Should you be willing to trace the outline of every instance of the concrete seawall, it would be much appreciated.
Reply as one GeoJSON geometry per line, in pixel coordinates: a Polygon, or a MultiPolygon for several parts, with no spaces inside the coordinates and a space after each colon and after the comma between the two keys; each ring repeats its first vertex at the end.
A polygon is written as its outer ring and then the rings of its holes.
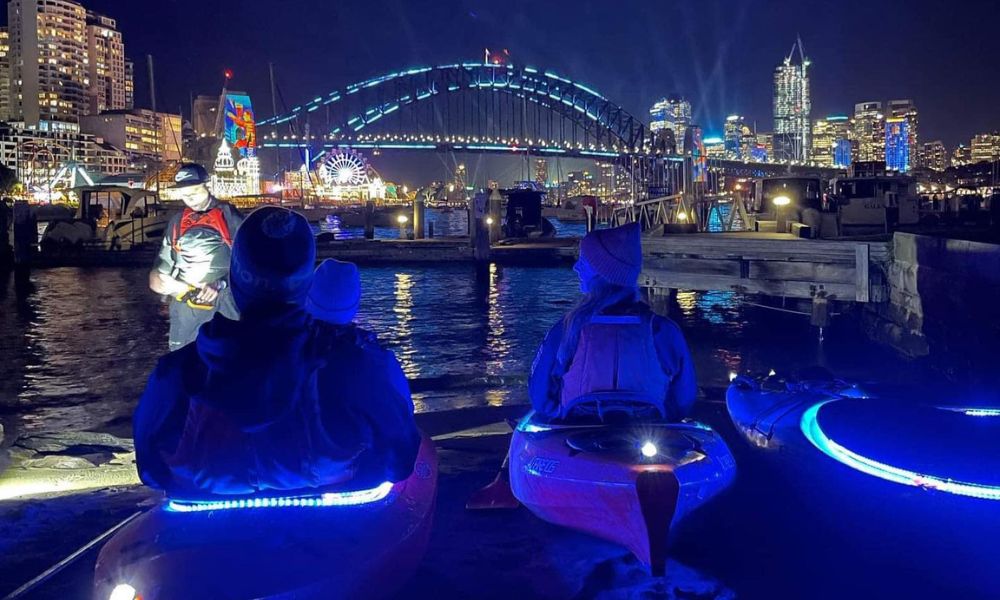
{"type": "Polygon", "coordinates": [[[865,305],[871,334],[875,339],[889,344],[911,357],[942,357],[945,368],[958,373],[980,371],[996,358],[1000,333],[1000,245],[896,232],[892,245],[892,258],[888,270],[889,302],[865,305]]]}

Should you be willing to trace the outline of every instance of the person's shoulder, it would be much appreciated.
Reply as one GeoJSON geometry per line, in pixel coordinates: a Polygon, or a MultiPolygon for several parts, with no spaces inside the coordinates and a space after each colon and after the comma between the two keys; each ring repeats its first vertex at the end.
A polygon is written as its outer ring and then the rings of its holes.
{"type": "Polygon", "coordinates": [[[244,220],[244,216],[238,208],[232,204],[226,201],[218,200],[217,208],[219,208],[228,219],[234,219],[240,221],[244,220]]]}
{"type": "Polygon", "coordinates": [[[683,335],[683,331],[676,321],[666,316],[654,312],[650,309],[648,309],[648,318],[650,319],[654,332],[681,335],[683,335]]]}

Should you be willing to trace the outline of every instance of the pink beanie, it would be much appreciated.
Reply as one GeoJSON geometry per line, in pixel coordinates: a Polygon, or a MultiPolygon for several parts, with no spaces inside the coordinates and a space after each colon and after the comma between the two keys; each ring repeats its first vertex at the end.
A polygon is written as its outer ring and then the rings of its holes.
{"type": "Polygon", "coordinates": [[[624,287],[635,287],[642,267],[641,232],[639,223],[631,223],[616,228],[593,231],[584,237],[580,245],[580,255],[593,269],[596,274],[609,283],[624,287]]]}

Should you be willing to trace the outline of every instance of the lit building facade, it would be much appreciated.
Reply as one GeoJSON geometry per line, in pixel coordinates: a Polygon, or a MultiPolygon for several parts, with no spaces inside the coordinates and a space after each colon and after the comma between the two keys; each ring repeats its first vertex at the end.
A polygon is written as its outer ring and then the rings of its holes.
{"type": "Polygon", "coordinates": [[[810,117],[811,111],[810,82],[808,71],[811,62],[805,57],[801,40],[797,40],[791,52],[774,71],[774,100],[773,105],[774,127],[774,156],[778,159],[804,162],[808,160],[811,147],[810,143],[811,123],[810,117]]]}
{"type": "Polygon", "coordinates": [[[534,181],[541,186],[547,186],[548,180],[548,161],[544,158],[536,158],[534,165],[534,181]]]}
{"type": "Polygon", "coordinates": [[[912,100],[892,100],[887,103],[885,123],[885,148],[887,169],[905,173],[919,166],[918,123],[918,112],[912,100]]]}
{"type": "Polygon", "coordinates": [[[133,159],[150,159],[167,162],[181,160],[183,147],[182,143],[181,116],[176,114],[162,113],[144,109],[108,111],[101,114],[81,117],[80,124],[82,132],[101,137],[124,151],[133,159]]]}
{"type": "Polygon", "coordinates": [[[979,134],[973,137],[970,143],[969,150],[969,162],[972,164],[983,162],[992,162],[1000,160],[1000,132],[979,134]]]}
{"type": "Polygon", "coordinates": [[[953,151],[951,161],[952,166],[961,166],[970,164],[971,160],[971,152],[970,147],[964,144],[959,144],[953,151]]]}
{"type": "Polygon", "coordinates": [[[125,74],[124,84],[125,96],[125,109],[129,110],[135,107],[134,80],[134,62],[126,59],[124,64],[125,74]]]}
{"type": "Polygon", "coordinates": [[[117,25],[115,19],[87,11],[88,68],[90,104],[88,113],[95,114],[108,110],[119,110],[127,108],[127,92],[126,77],[131,75],[126,71],[124,45],[121,34],[117,29],[117,25]]]}
{"type": "Polygon", "coordinates": [[[6,27],[0,27],[0,120],[5,121],[10,119],[10,79],[9,34],[6,27]]]}
{"type": "Polygon", "coordinates": [[[692,107],[689,101],[676,95],[672,95],[655,103],[650,110],[650,130],[654,133],[663,129],[668,129],[672,131],[676,147],[681,148],[684,142],[686,132],[692,121],[692,107]]]}
{"type": "Polygon", "coordinates": [[[949,165],[949,160],[947,151],[942,141],[937,140],[928,142],[922,144],[920,154],[920,163],[921,167],[937,171],[944,171],[949,165]]]}
{"type": "Polygon", "coordinates": [[[42,131],[8,124],[0,126],[0,163],[16,171],[19,179],[29,189],[46,187],[67,163],[75,163],[82,166],[94,177],[124,173],[129,169],[129,157],[122,151],[100,137],[68,131],[42,131]]]}
{"type": "Polygon", "coordinates": [[[863,102],[855,105],[854,115],[851,125],[851,138],[854,148],[854,162],[885,161],[885,119],[881,102],[863,102]]]}
{"type": "Polygon", "coordinates": [[[68,0],[8,0],[8,27],[10,43],[10,84],[11,120],[24,122],[26,126],[47,130],[77,130],[76,120],[79,115],[86,114],[89,108],[89,89],[87,28],[86,11],[79,3],[68,0]]]}
{"type": "Polygon", "coordinates": [[[836,115],[814,120],[812,134],[812,148],[810,160],[820,166],[847,168],[851,163],[850,122],[848,116],[836,115]]]}
{"type": "Polygon", "coordinates": [[[737,115],[729,115],[726,119],[724,126],[724,134],[725,158],[732,160],[738,160],[742,157],[741,150],[741,144],[745,129],[749,130],[745,125],[744,117],[737,115]]]}
{"type": "Polygon", "coordinates": [[[726,142],[723,138],[717,137],[709,137],[703,139],[703,143],[706,157],[712,159],[725,159],[727,154],[726,142]]]}
{"type": "Polygon", "coordinates": [[[774,160],[774,134],[771,132],[757,132],[755,135],[755,146],[762,151],[765,157],[765,161],[770,161],[774,160]]]}

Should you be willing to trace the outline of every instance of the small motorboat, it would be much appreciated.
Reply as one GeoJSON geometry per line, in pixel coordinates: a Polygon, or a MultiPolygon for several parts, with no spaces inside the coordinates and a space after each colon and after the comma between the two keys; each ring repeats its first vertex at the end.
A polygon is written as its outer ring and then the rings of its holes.
{"type": "Polygon", "coordinates": [[[660,413],[640,416],[630,402],[612,403],[604,400],[587,413],[569,409],[569,418],[558,423],[545,423],[530,412],[516,427],[510,446],[510,481],[513,494],[538,517],[552,523],[582,531],[625,546],[656,575],[664,574],[669,531],[686,516],[730,485],[735,475],[735,460],[721,437],[708,426],[694,422],[669,423],[660,413]]]}
{"type": "Polygon", "coordinates": [[[94,598],[101,600],[141,600],[196,598],[379,598],[394,594],[413,574],[422,559],[428,543],[437,490],[437,461],[433,441],[424,437],[411,477],[396,483],[386,482],[369,489],[324,490],[320,493],[279,496],[261,496],[192,501],[168,500],[125,525],[102,549],[96,564],[94,598]]]}
{"type": "Polygon", "coordinates": [[[727,392],[727,409],[737,430],[752,445],[802,463],[816,465],[815,461],[833,459],[861,473],[900,484],[981,499],[1000,500],[1000,418],[1000,408],[942,405],[922,403],[908,398],[880,397],[849,383],[831,378],[795,380],[773,376],[758,378],[739,376],[734,379],[727,392]]]}

